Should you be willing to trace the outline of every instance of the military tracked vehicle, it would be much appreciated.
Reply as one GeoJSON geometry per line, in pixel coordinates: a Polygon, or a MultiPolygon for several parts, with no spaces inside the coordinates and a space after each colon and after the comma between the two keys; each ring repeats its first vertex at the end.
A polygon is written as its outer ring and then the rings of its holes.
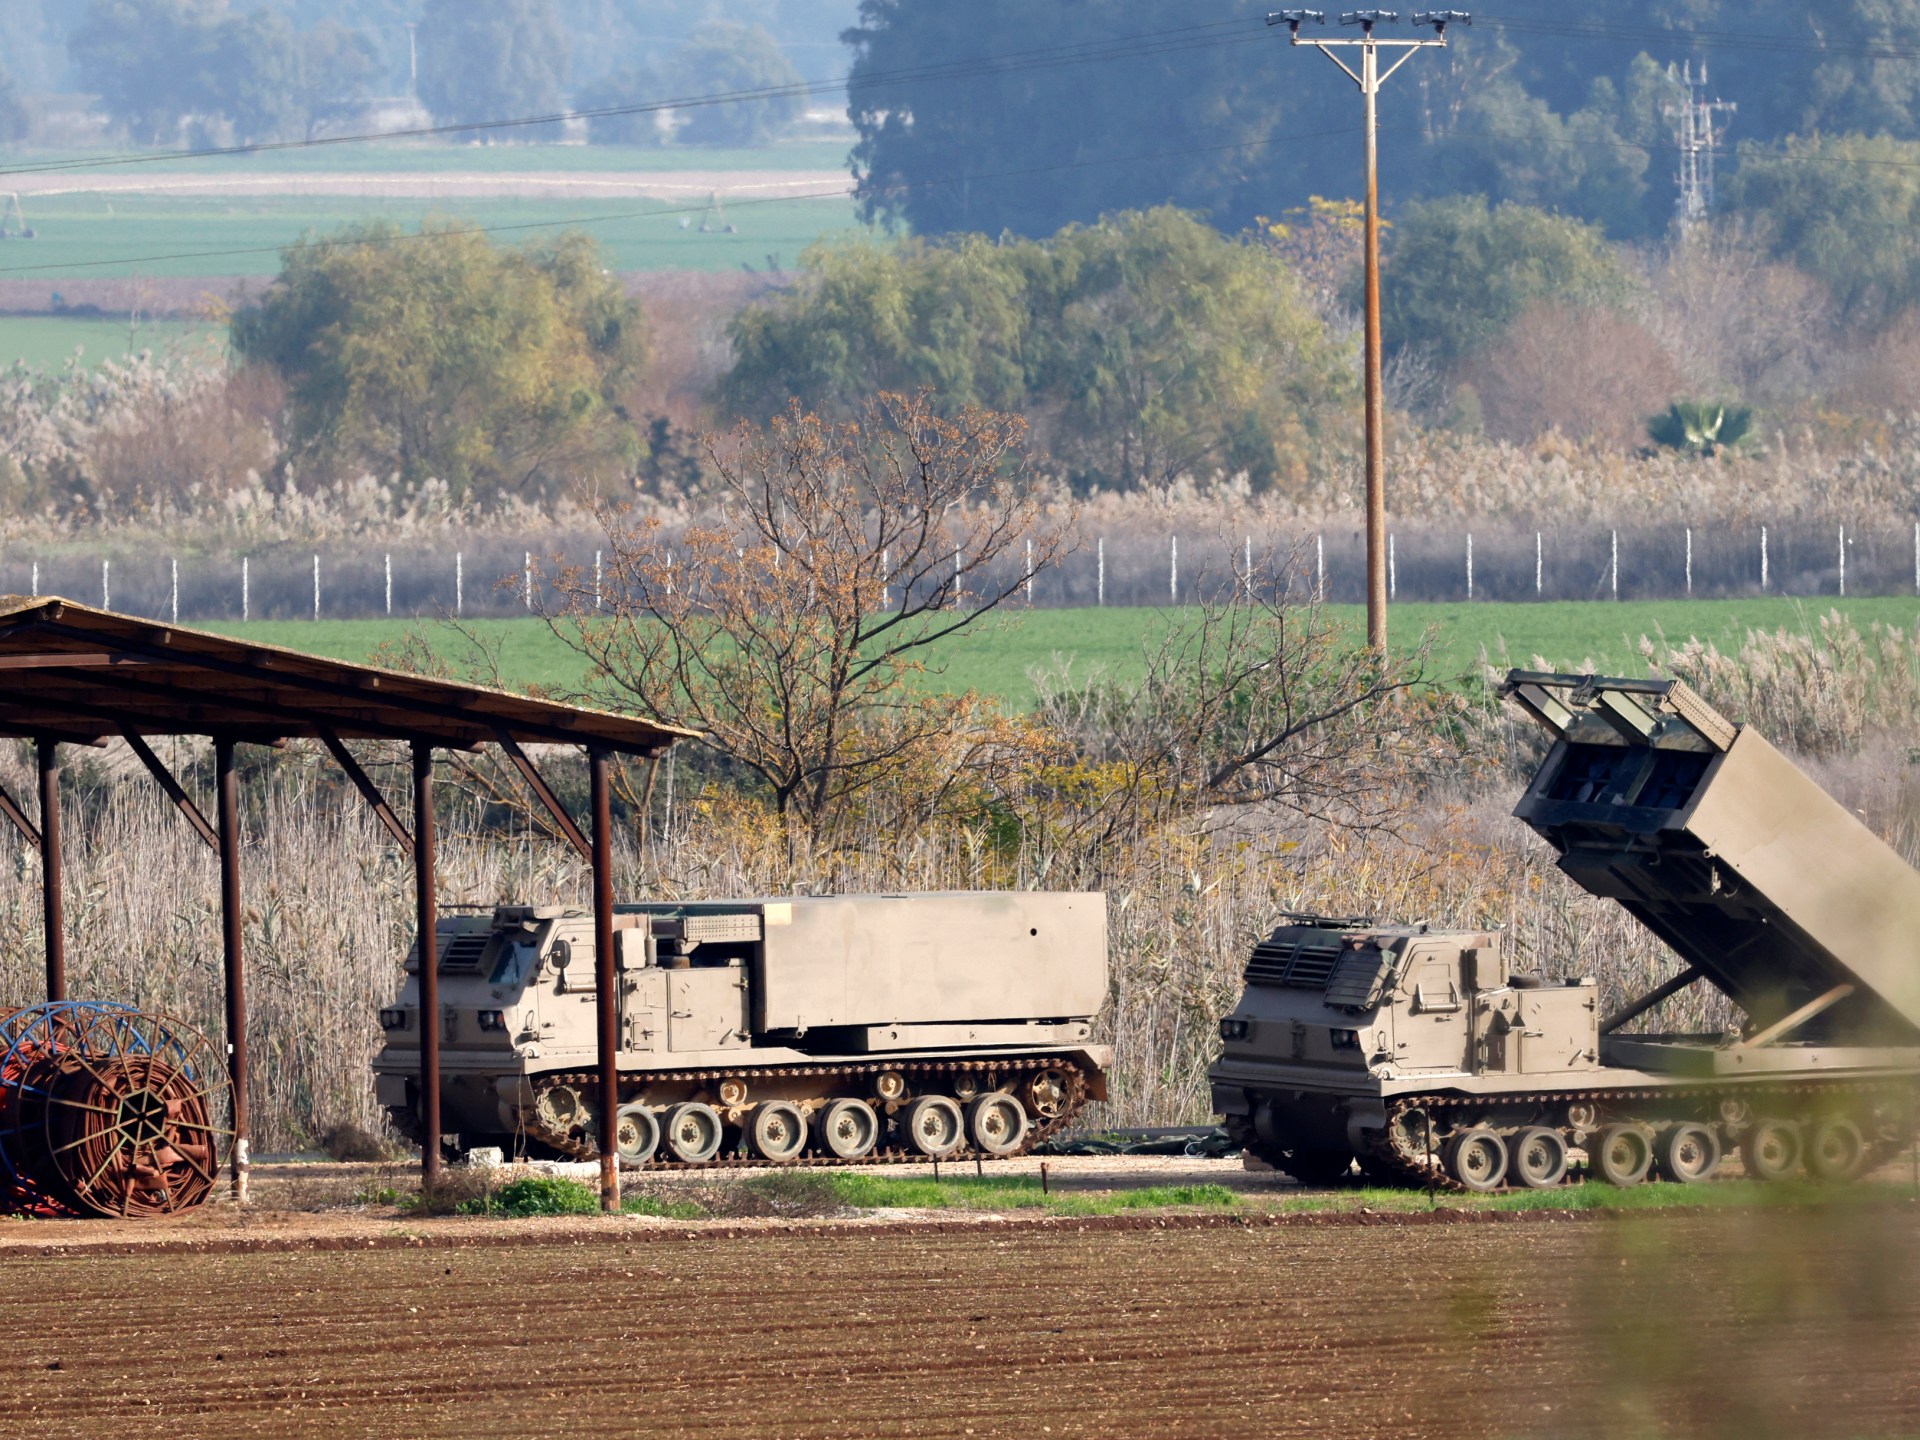
{"type": "MultiPolygon", "coordinates": [[[[1087,1100],[1104,1098],[1109,1049],[1090,1043],[1093,1017],[1107,997],[1106,910],[1102,894],[955,893],[902,896],[809,897],[615,907],[620,1093],[615,1096],[619,1157],[629,1164],[819,1163],[1017,1155],[1066,1124],[1087,1100]]],[[[376,1094],[401,1132],[420,1140],[420,1026],[439,1024],[443,1127],[459,1150],[496,1146],[511,1154],[588,1159],[599,1155],[594,929],[587,910],[506,905],[486,913],[441,918],[435,931],[440,1015],[420,1016],[417,942],[401,996],[380,1015],[387,1042],[375,1060],[376,1094]]]]}
{"type": "Polygon", "coordinates": [[[1920,875],[1752,729],[1728,722],[1682,683],[1512,671],[1502,691],[1545,728],[1553,742],[1515,813],[1554,846],[1560,869],[1590,893],[1620,902],[1684,962],[1674,978],[1604,1016],[1593,976],[1514,971],[1501,933],[1380,924],[1361,918],[1292,917],[1254,948],[1240,1001],[1220,1025],[1223,1050],[1210,1072],[1214,1105],[1244,1149],[1313,1184],[1360,1170],[1381,1179],[1479,1189],[1556,1186],[1576,1163],[1613,1184],[1704,1180],[1736,1146],[1750,1176],[1847,1179],[1896,1152],[1912,1136],[1920,1062],[1920,875]],[[1745,1012],[1740,1028],[1725,1034],[1632,1033],[1627,1027],[1679,990],[1704,981],[1745,1012]]]}

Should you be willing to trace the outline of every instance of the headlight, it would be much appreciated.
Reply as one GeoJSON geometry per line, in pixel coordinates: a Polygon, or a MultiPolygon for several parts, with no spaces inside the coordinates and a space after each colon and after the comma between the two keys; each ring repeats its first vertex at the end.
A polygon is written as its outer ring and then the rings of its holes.
{"type": "Polygon", "coordinates": [[[503,1011],[496,1009],[478,1011],[478,1021],[479,1027],[483,1032],[490,1031],[503,1031],[507,1028],[503,1011]]]}
{"type": "Polygon", "coordinates": [[[1219,1035],[1222,1040],[1231,1041],[1242,1041],[1248,1038],[1251,1029],[1249,1020],[1236,1017],[1228,1017],[1219,1021],[1219,1035]]]}
{"type": "Polygon", "coordinates": [[[387,1031],[404,1030],[408,1028],[408,1013],[404,1008],[391,1007],[380,1009],[379,1018],[382,1029],[387,1031]]]}
{"type": "Polygon", "coordinates": [[[1349,1029],[1332,1029],[1330,1033],[1331,1045],[1334,1050],[1356,1050],[1360,1048],[1359,1039],[1357,1031],[1349,1029]]]}

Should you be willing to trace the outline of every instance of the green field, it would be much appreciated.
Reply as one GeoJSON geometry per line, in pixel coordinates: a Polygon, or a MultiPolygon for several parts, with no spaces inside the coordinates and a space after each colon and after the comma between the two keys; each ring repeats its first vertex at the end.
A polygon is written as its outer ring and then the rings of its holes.
{"type": "Polygon", "coordinates": [[[225,332],[218,327],[179,321],[144,322],[130,330],[126,320],[48,316],[0,316],[0,369],[19,361],[49,369],[57,368],[78,349],[89,365],[150,349],[157,355],[178,348],[188,348],[217,356],[225,347],[225,332]]]}
{"type": "Polygon", "coordinates": [[[430,217],[488,228],[502,244],[548,240],[571,228],[599,240],[608,266],[616,271],[731,270],[743,265],[791,267],[804,247],[818,239],[858,228],[852,200],[734,201],[725,212],[736,233],[698,233],[705,200],[669,201],[626,197],[552,199],[394,199],[377,196],[249,197],[71,195],[35,198],[31,216],[38,238],[9,242],[0,253],[0,279],[45,280],[51,292],[66,278],[269,276],[279,272],[281,249],[310,232],[324,234],[363,220],[387,220],[409,229],[430,217]]]}
{"type": "MultiPolygon", "coordinates": [[[[1876,622],[1910,628],[1920,621],[1920,601],[1912,597],[1858,598],[1841,601],[1771,597],[1729,601],[1438,605],[1401,604],[1391,614],[1396,646],[1413,646],[1432,634],[1430,674],[1449,682],[1475,673],[1481,662],[1530,667],[1536,654],[1560,668],[1642,674],[1637,648],[1639,636],[1696,637],[1730,649],[1752,628],[1806,630],[1836,604],[1861,628],[1876,622]]],[[[1143,651],[1164,633],[1170,611],[1111,608],[1102,610],[1040,610],[991,620],[945,643],[932,658],[940,670],[929,682],[954,690],[972,688],[1024,707],[1033,701],[1029,671],[1059,656],[1124,678],[1140,673],[1143,651]]],[[[498,645],[501,670],[513,683],[570,687],[583,673],[579,660],[537,620],[490,620],[471,623],[489,645],[498,645]]],[[[324,621],[209,625],[206,629],[340,659],[366,661],[383,641],[400,637],[408,622],[324,621]]],[[[413,626],[452,655],[462,643],[457,635],[433,621],[419,621],[413,626]]],[[[1364,620],[1358,607],[1330,607],[1357,637],[1364,620]]]]}
{"type": "MultiPolygon", "coordinates": [[[[91,167],[83,173],[92,178],[136,172],[143,176],[237,172],[299,174],[376,173],[518,173],[695,170],[844,169],[851,141],[799,141],[746,150],[681,146],[651,147],[562,144],[494,144],[403,141],[386,143],[348,143],[167,160],[140,159],[136,165],[91,167]]],[[[89,159],[89,155],[39,150],[0,150],[0,165],[11,167],[53,166],[89,159]]],[[[136,152],[101,151],[116,157],[136,152]]]]}

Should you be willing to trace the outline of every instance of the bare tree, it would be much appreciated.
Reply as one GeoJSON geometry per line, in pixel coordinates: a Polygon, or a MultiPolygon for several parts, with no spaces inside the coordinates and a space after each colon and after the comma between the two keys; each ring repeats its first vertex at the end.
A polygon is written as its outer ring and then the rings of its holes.
{"type": "Polygon", "coordinates": [[[1068,517],[1051,515],[1025,484],[1024,421],[976,407],[943,418],[925,394],[881,394],[844,424],[792,409],[763,428],[742,424],[725,444],[707,442],[722,508],[719,516],[671,536],[656,520],[634,521],[623,509],[603,509],[609,561],[597,595],[594,578],[576,568],[562,572],[555,631],[588,659],[595,694],[646,716],[698,728],[709,745],[763,781],[791,841],[796,826],[826,840],[860,797],[881,781],[924,772],[924,757],[943,750],[981,709],[977,697],[939,694],[921,683],[939,646],[1019,595],[1029,576],[1052,566],[1065,551],[1068,517]]]}
{"type": "Polygon", "coordinates": [[[1039,723],[1052,737],[1057,752],[1038,778],[1056,804],[1030,806],[1037,823],[1065,824],[1083,853],[1096,857],[1108,843],[1141,830],[1237,807],[1270,806],[1311,819],[1359,827],[1376,826],[1391,807],[1392,782],[1434,734],[1430,715],[1407,694],[1418,683],[1424,652],[1401,658],[1376,654],[1314,598],[1297,555],[1204,587],[1205,599],[1169,625],[1144,653],[1144,674],[1133,684],[1099,673],[1075,677],[1068,662],[1035,674],[1039,723]]]}

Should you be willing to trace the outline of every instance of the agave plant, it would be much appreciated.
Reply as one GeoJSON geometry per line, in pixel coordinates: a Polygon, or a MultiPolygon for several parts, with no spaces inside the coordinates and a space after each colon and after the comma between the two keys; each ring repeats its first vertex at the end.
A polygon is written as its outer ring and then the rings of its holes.
{"type": "Polygon", "coordinates": [[[1648,434],[1657,445],[1701,456],[1712,456],[1740,441],[1749,431],[1752,415],[1751,407],[1723,405],[1693,401],[1676,401],[1664,412],[1648,422],[1648,434]]]}

